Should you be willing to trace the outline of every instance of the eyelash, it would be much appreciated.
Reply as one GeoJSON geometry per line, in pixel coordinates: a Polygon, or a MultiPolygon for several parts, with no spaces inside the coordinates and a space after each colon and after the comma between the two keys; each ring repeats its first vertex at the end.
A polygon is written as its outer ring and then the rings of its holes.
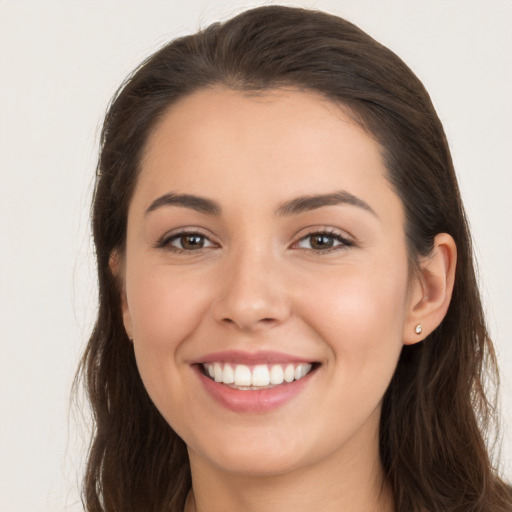
{"type": "MultiPolygon", "coordinates": [[[[331,239],[340,244],[323,249],[318,249],[299,247],[295,248],[305,251],[311,251],[318,254],[326,254],[348,248],[354,245],[353,242],[335,231],[325,229],[312,232],[300,238],[292,247],[294,247],[306,240],[315,237],[323,237],[331,239]]],[[[155,244],[155,248],[168,250],[174,253],[179,254],[196,252],[210,247],[199,247],[196,249],[188,249],[176,247],[170,244],[175,241],[185,237],[199,237],[210,242],[212,247],[216,247],[203,232],[196,231],[183,231],[169,236],[164,236],[155,244]]]]}
{"type": "MultiPolygon", "coordinates": [[[[197,231],[187,231],[185,230],[174,234],[170,236],[165,236],[160,239],[156,244],[156,248],[168,250],[177,254],[190,253],[205,249],[205,247],[200,247],[196,249],[187,249],[176,247],[171,244],[172,242],[181,238],[188,237],[200,237],[205,240],[210,240],[204,233],[197,231]]],[[[212,246],[216,245],[211,242],[212,246]]]]}
{"type": "Polygon", "coordinates": [[[353,242],[339,233],[333,230],[328,229],[324,229],[309,233],[299,239],[299,241],[294,244],[295,246],[305,240],[310,239],[314,237],[322,237],[332,239],[340,244],[330,247],[316,250],[312,248],[297,248],[306,251],[312,251],[320,255],[327,254],[337,251],[346,249],[355,245],[353,242]]]}

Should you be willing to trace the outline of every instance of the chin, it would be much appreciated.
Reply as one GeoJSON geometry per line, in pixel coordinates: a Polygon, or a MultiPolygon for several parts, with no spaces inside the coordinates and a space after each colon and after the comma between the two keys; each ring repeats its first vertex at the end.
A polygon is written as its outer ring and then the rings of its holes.
{"type": "Polygon", "coordinates": [[[275,476],[291,472],[301,466],[301,462],[304,458],[297,446],[289,443],[282,443],[274,436],[270,439],[265,439],[260,436],[259,440],[253,439],[252,441],[248,438],[239,442],[220,442],[212,444],[216,449],[195,450],[188,448],[192,464],[194,457],[209,460],[209,464],[229,473],[233,473],[242,476],[275,476]]]}
{"type": "Polygon", "coordinates": [[[239,476],[256,477],[273,477],[285,474],[289,474],[300,467],[299,461],[289,456],[276,454],[265,454],[260,451],[257,453],[250,452],[241,454],[240,452],[228,457],[224,457],[219,461],[215,461],[215,464],[221,469],[226,472],[235,474],[239,476]]]}

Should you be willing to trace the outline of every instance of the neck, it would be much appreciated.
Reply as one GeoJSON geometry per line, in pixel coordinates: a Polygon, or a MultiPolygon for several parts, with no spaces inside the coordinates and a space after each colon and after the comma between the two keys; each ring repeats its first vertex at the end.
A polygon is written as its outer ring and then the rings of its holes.
{"type": "Polygon", "coordinates": [[[190,452],[192,475],[192,489],[184,512],[250,512],[282,512],[290,509],[296,512],[308,512],[315,509],[324,512],[338,512],[343,509],[352,512],[393,512],[394,506],[392,494],[385,480],[377,449],[378,441],[375,446],[359,446],[356,450],[348,448],[341,453],[333,453],[309,466],[289,471],[284,474],[255,475],[226,472],[202,460],[194,453],[190,452]]]}

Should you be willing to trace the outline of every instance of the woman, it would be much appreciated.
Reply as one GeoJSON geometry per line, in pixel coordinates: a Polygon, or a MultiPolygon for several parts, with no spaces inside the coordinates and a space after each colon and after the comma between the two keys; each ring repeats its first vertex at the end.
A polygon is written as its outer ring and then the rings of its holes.
{"type": "Polygon", "coordinates": [[[224,511],[289,510],[470,511],[512,511],[512,492],[493,472],[484,441],[494,410],[483,389],[484,372],[496,373],[493,349],[486,330],[473,267],[469,235],[444,132],[424,87],[399,58],[348,22],[323,13],[275,6],[255,9],[167,45],[141,65],[118,91],[105,120],[93,208],[93,226],[98,262],[100,301],[98,319],[81,366],[97,422],[85,480],[86,510],[224,511]]]}

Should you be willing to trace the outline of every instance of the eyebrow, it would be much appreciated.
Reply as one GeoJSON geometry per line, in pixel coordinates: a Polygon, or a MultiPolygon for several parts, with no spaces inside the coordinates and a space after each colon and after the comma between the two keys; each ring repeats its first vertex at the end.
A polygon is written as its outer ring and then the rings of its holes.
{"type": "Polygon", "coordinates": [[[210,199],[188,194],[181,194],[169,193],[164,195],[163,195],[152,202],[145,212],[146,215],[155,210],[165,206],[178,206],[195,210],[201,213],[212,215],[218,215],[222,212],[219,203],[210,199]]]}
{"type": "Polygon", "coordinates": [[[296,198],[286,202],[279,206],[276,213],[281,216],[287,216],[317,209],[328,206],[339,205],[345,204],[358,207],[370,213],[378,218],[376,212],[363,200],[346,191],[337,191],[333,193],[314,195],[309,195],[296,198]]]}
{"type": "MultiPolygon", "coordinates": [[[[276,214],[280,216],[286,216],[298,214],[328,206],[348,204],[349,205],[358,207],[378,217],[374,210],[363,200],[346,191],[337,191],[332,193],[301,196],[285,202],[280,205],[276,210],[276,214]]],[[[169,206],[177,206],[191,209],[205,214],[214,215],[220,215],[222,210],[220,204],[213,200],[195,195],[187,194],[168,193],[159,197],[151,203],[145,212],[146,215],[162,207],[169,206]]]]}

